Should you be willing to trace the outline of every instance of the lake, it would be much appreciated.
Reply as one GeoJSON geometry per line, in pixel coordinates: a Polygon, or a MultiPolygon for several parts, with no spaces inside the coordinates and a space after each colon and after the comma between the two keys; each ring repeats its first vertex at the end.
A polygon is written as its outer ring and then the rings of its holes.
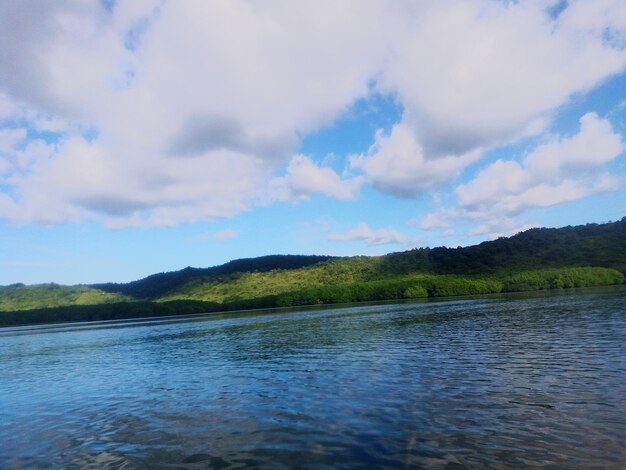
{"type": "Polygon", "coordinates": [[[626,294],[623,289],[612,292],[530,297],[506,297],[254,314],[211,315],[181,319],[134,321],[0,329],[0,468],[364,468],[449,468],[472,467],[622,468],[626,460],[626,294]]]}

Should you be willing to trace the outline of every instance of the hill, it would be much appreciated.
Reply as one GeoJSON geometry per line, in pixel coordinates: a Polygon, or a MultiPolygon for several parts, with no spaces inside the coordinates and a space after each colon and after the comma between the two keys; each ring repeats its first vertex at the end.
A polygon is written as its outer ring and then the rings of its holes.
{"type": "Polygon", "coordinates": [[[613,268],[622,272],[626,272],[626,216],[619,221],[603,224],[590,224],[578,226],[569,226],[562,228],[533,228],[508,238],[501,238],[470,247],[453,249],[445,248],[436,248],[429,251],[433,271],[440,274],[447,273],[469,274],[488,273],[517,272],[524,270],[552,267],[599,266],[613,268]]]}
{"type": "Polygon", "coordinates": [[[253,272],[266,272],[276,270],[291,270],[309,266],[330,259],[330,256],[271,255],[255,258],[250,258],[234,260],[219,266],[204,268],[196,268],[188,267],[178,271],[154,274],[142,279],[128,283],[117,283],[95,284],[90,287],[106,292],[126,295],[138,299],[156,299],[189,283],[196,282],[203,279],[222,278],[238,273],[253,272]]]}
{"type": "Polygon", "coordinates": [[[188,267],[178,271],[156,274],[128,283],[111,283],[86,286],[60,286],[53,284],[34,286],[13,285],[0,288],[0,323],[77,319],[101,319],[296,305],[443,296],[616,284],[623,283],[626,270],[626,217],[616,222],[557,228],[539,228],[527,230],[516,235],[467,247],[451,248],[423,248],[376,257],[348,257],[277,255],[235,260],[220,266],[205,268],[188,267]]]}
{"type": "Polygon", "coordinates": [[[9,286],[0,286],[0,312],[14,310],[24,310],[57,307],[72,305],[89,305],[126,302],[134,299],[124,295],[106,292],[99,289],[86,286],[63,286],[53,283],[30,286],[26,286],[22,284],[16,284],[9,286]]]}

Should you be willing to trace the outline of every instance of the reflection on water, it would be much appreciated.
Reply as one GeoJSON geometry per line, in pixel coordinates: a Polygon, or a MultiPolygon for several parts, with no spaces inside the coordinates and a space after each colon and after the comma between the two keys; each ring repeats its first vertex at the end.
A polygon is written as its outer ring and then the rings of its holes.
{"type": "Polygon", "coordinates": [[[578,468],[599,467],[619,468],[626,459],[626,293],[510,300],[496,299],[359,307],[335,310],[196,318],[161,322],[132,322],[93,326],[0,329],[0,467],[153,468],[230,468],[267,467],[360,468],[367,466],[394,468],[434,466],[522,467],[537,466],[578,468]]]}

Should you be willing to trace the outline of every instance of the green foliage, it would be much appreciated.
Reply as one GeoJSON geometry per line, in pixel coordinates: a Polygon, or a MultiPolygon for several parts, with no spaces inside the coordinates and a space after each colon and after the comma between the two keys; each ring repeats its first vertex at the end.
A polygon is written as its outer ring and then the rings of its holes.
{"type": "Polygon", "coordinates": [[[483,294],[501,292],[502,283],[492,279],[484,279],[455,276],[434,276],[411,276],[357,283],[337,285],[306,289],[279,294],[276,299],[277,306],[291,306],[389,300],[483,294]]]}
{"type": "Polygon", "coordinates": [[[412,288],[418,289],[415,279],[389,279],[383,280],[345,284],[335,284],[314,288],[310,288],[279,294],[276,300],[276,305],[281,307],[288,306],[323,304],[346,303],[368,301],[401,299],[406,298],[405,293],[412,288]]]}
{"type": "Polygon", "coordinates": [[[261,272],[247,272],[197,279],[169,292],[157,300],[164,301],[179,299],[191,299],[218,302],[233,302],[311,288],[348,284],[370,280],[382,277],[377,268],[381,259],[372,257],[354,257],[329,260],[298,269],[279,269],[261,272]]]}
{"type": "MultiPolygon", "coordinates": [[[[129,284],[124,293],[142,292],[141,298],[156,300],[192,299],[216,302],[237,302],[290,292],[331,286],[398,278],[417,274],[440,274],[490,277],[500,279],[507,275],[542,268],[559,268],[585,266],[609,267],[626,273],[626,217],[618,222],[552,229],[532,229],[509,238],[503,238],[473,246],[453,249],[444,247],[419,249],[376,257],[326,258],[318,257],[267,257],[228,263],[220,267],[197,270],[190,268],[177,272],[148,278],[129,284]],[[138,290],[138,284],[145,286],[138,290]]],[[[495,285],[452,286],[448,280],[446,285],[430,285],[439,296],[445,290],[450,293],[469,290],[473,292],[498,291],[495,285]]]]}
{"type": "Polygon", "coordinates": [[[120,294],[108,293],[88,286],[62,286],[51,283],[28,286],[21,284],[16,284],[4,287],[0,285],[0,311],[8,311],[55,307],[71,305],[90,305],[125,301],[130,299],[120,294]]]}
{"type": "Polygon", "coordinates": [[[503,292],[526,291],[582,287],[622,284],[624,283],[624,275],[620,272],[614,269],[597,267],[579,267],[575,268],[548,269],[528,271],[509,275],[503,279],[503,292]]]}
{"type": "Polygon", "coordinates": [[[196,268],[188,267],[179,271],[155,274],[139,280],[124,284],[109,283],[92,285],[92,287],[108,292],[122,294],[139,299],[154,299],[167,296],[171,292],[189,283],[201,282],[207,279],[219,278],[226,279],[233,275],[246,272],[266,272],[274,270],[297,269],[324,261],[333,258],[329,256],[273,255],[255,258],[241,259],[231,261],[223,265],[207,268],[196,268]]]}
{"type": "Polygon", "coordinates": [[[433,276],[423,281],[422,285],[428,293],[429,297],[443,297],[465,295],[473,295],[494,293],[498,293],[502,291],[502,283],[498,280],[494,279],[478,278],[463,277],[455,275],[444,275],[440,276],[433,276]]]}
{"type": "Polygon", "coordinates": [[[19,284],[0,288],[0,311],[11,312],[0,315],[0,323],[7,324],[125,318],[277,307],[450,296],[608,285],[624,283],[626,268],[626,217],[618,222],[552,229],[532,229],[514,236],[463,248],[423,248],[379,257],[275,256],[237,260],[211,268],[186,268],[180,271],[156,274],[127,284],[103,284],[88,286],[60,286],[53,284],[26,286],[19,284]]]}
{"type": "Polygon", "coordinates": [[[403,295],[404,298],[409,299],[421,298],[428,297],[428,292],[424,286],[418,285],[408,287],[404,292],[403,295]]]}
{"type": "Polygon", "coordinates": [[[422,257],[429,257],[431,264],[431,272],[442,274],[483,274],[492,273],[501,274],[547,268],[590,266],[609,267],[626,273],[626,216],[619,221],[605,224],[592,224],[554,229],[536,228],[522,232],[509,238],[502,238],[473,246],[453,249],[444,247],[418,250],[422,257]]]}
{"type": "Polygon", "coordinates": [[[132,301],[128,302],[94,305],[73,305],[53,308],[35,309],[23,311],[3,312],[0,316],[0,326],[9,326],[47,323],[97,321],[156,317],[214,312],[222,309],[222,305],[203,302],[189,301],[182,301],[162,303],[132,301]]]}

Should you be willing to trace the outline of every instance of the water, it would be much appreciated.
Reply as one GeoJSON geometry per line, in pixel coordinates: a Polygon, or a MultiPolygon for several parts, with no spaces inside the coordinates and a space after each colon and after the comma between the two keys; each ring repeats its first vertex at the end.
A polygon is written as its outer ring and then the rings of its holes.
{"type": "Polygon", "coordinates": [[[360,307],[320,311],[205,317],[173,321],[153,321],[0,329],[0,468],[358,468],[473,467],[622,468],[626,460],[626,293],[560,296],[527,299],[491,299],[360,307]]]}

